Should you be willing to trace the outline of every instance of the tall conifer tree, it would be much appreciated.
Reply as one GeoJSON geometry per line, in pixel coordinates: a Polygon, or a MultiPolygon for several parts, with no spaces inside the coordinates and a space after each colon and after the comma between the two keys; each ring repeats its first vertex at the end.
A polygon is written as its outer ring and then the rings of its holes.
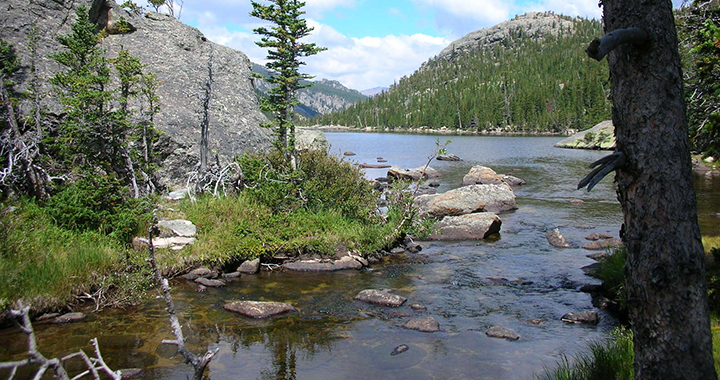
{"type": "Polygon", "coordinates": [[[265,66],[275,74],[265,79],[275,86],[269,92],[269,97],[261,99],[261,109],[272,114],[275,120],[265,126],[271,127],[275,126],[277,136],[276,147],[284,152],[285,156],[290,162],[292,168],[296,170],[295,126],[292,119],[294,114],[293,107],[299,103],[295,96],[297,90],[310,86],[310,84],[301,84],[301,80],[313,77],[299,72],[299,66],[305,64],[300,58],[314,55],[326,49],[313,43],[301,43],[301,39],[309,35],[313,28],[307,26],[305,19],[300,17],[306,13],[300,9],[305,6],[305,2],[294,0],[271,0],[268,6],[251,0],[253,9],[250,15],[275,24],[271,28],[262,27],[254,29],[255,33],[262,36],[261,40],[255,43],[260,47],[269,48],[267,57],[269,61],[265,66]]]}

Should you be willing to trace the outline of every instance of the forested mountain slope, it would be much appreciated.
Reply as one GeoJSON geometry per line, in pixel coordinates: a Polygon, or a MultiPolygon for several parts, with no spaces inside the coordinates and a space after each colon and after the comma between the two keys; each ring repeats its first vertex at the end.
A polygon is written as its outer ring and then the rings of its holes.
{"type": "Polygon", "coordinates": [[[589,41],[603,34],[600,21],[574,18],[548,13],[529,13],[493,27],[474,32],[454,42],[436,57],[426,62],[412,76],[404,77],[386,92],[352,106],[343,111],[314,118],[308,124],[390,128],[443,127],[484,131],[546,131],[559,132],[571,129],[586,129],[610,117],[610,108],[607,66],[605,62],[598,63],[587,58],[584,51],[589,41]]]}

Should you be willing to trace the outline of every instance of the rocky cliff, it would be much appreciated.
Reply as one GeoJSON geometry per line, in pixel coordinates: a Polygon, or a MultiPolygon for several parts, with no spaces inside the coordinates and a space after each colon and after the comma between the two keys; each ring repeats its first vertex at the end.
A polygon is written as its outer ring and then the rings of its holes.
{"type": "MultiPolygon", "coordinates": [[[[271,148],[270,131],[258,125],[267,120],[260,111],[250,79],[251,63],[243,53],[208,41],[201,32],[167,15],[151,12],[139,15],[129,13],[110,0],[41,0],[29,2],[18,0],[6,0],[0,7],[0,38],[15,44],[27,72],[30,60],[28,37],[34,23],[39,31],[38,52],[39,57],[38,68],[42,80],[48,80],[60,68],[47,56],[60,48],[55,37],[59,34],[67,34],[74,19],[76,6],[85,5],[91,10],[91,18],[101,28],[113,29],[113,25],[121,16],[130,23],[132,31],[124,34],[110,34],[101,41],[109,59],[115,57],[122,47],[147,65],[146,71],[156,73],[161,82],[158,92],[162,108],[156,118],[156,126],[164,132],[159,148],[164,159],[160,175],[167,184],[183,183],[189,171],[193,170],[199,159],[200,128],[204,112],[205,87],[210,83],[209,124],[209,144],[213,154],[217,154],[222,164],[244,152],[260,152],[271,148]]],[[[49,108],[57,110],[59,105],[49,96],[47,100],[49,108]]],[[[47,92],[51,93],[50,86],[46,85],[47,92]]]]}
{"type": "Polygon", "coordinates": [[[502,43],[512,36],[513,33],[519,34],[520,37],[525,36],[541,38],[548,34],[570,33],[573,28],[572,18],[548,12],[531,12],[526,14],[518,15],[513,19],[488,28],[483,29],[472,32],[453,42],[440,52],[437,58],[450,58],[454,55],[466,51],[470,51],[480,47],[491,47],[496,44],[502,43]]]}

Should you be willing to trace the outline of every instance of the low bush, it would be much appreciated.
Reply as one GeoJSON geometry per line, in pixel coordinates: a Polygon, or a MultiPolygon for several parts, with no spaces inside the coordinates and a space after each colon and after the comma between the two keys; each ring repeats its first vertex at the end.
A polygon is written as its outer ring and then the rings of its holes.
{"type": "Polygon", "coordinates": [[[124,243],[129,243],[134,233],[141,231],[150,219],[150,202],[146,199],[135,199],[127,196],[127,188],[111,176],[89,175],[59,189],[45,204],[45,210],[58,227],[78,232],[86,232],[93,231],[110,236],[124,243]]]}

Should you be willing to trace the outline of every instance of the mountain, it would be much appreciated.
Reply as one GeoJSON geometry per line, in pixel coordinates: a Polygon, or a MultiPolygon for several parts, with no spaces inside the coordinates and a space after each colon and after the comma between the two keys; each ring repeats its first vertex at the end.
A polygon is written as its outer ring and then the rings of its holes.
{"type": "MultiPolygon", "coordinates": [[[[321,115],[342,110],[349,106],[367,98],[366,96],[355,90],[350,89],[346,87],[339,82],[325,79],[312,82],[302,81],[303,84],[313,83],[313,86],[299,90],[296,96],[301,105],[296,106],[295,111],[306,118],[310,118],[321,115]]],[[[260,96],[265,96],[271,87],[270,83],[261,79],[254,80],[256,90],[260,96]]],[[[263,66],[253,63],[252,68],[253,72],[268,78],[272,73],[263,66]]]]}
{"type": "MultiPolygon", "coordinates": [[[[30,2],[22,0],[8,0],[3,3],[0,15],[0,39],[13,43],[21,59],[23,72],[28,72],[32,60],[28,39],[33,26],[37,27],[39,59],[37,63],[40,78],[51,78],[59,69],[58,65],[47,56],[62,50],[56,36],[67,34],[74,19],[76,7],[83,5],[90,9],[90,19],[101,29],[105,28],[110,32],[102,39],[101,47],[107,50],[107,58],[115,58],[123,48],[146,65],[143,71],[155,73],[160,82],[156,93],[161,101],[160,111],[155,118],[155,126],[163,132],[155,148],[162,160],[159,174],[164,184],[185,184],[188,175],[199,161],[200,131],[205,111],[209,121],[209,147],[223,164],[246,152],[261,152],[271,149],[273,139],[268,129],[259,126],[267,120],[260,110],[251,83],[250,61],[243,53],[209,41],[198,29],[184,24],[171,16],[148,11],[143,14],[130,13],[111,0],[75,0],[71,1],[41,0],[30,2]],[[115,24],[122,18],[128,27],[125,31],[115,30],[115,24]],[[210,103],[203,102],[206,91],[210,93],[210,103]],[[208,67],[214,67],[211,76],[208,67]]],[[[50,120],[57,120],[62,114],[61,107],[55,96],[45,96],[42,104],[51,115],[50,120]]],[[[53,94],[49,81],[42,81],[43,92],[53,94]]],[[[144,106],[136,99],[129,107],[136,110],[144,106]]],[[[27,80],[20,80],[19,87],[27,86],[27,80]]]]}
{"type": "Polygon", "coordinates": [[[308,124],[341,125],[356,127],[377,126],[381,128],[415,128],[422,127],[504,132],[562,132],[571,129],[586,129],[610,117],[610,110],[607,62],[593,62],[585,56],[584,49],[591,40],[603,34],[601,22],[569,17],[546,12],[520,15],[512,20],[468,34],[447,46],[440,54],[424,63],[411,76],[402,78],[387,91],[341,111],[311,119],[308,124]]]}
{"type": "Polygon", "coordinates": [[[360,93],[368,97],[372,97],[384,91],[390,90],[389,89],[389,87],[375,87],[373,88],[360,91],[360,93]]]}

